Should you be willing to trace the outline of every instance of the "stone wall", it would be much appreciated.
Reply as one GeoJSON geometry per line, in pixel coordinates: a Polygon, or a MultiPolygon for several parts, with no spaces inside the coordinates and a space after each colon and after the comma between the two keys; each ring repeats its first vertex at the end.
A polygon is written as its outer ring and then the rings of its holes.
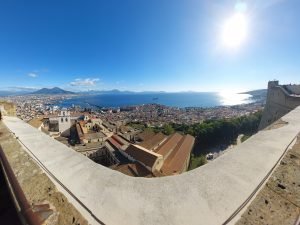
{"type": "Polygon", "coordinates": [[[285,85],[285,87],[291,94],[300,95],[300,85],[294,85],[296,84],[292,85],[285,85]]]}
{"type": "Polygon", "coordinates": [[[262,118],[259,128],[261,130],[265,128],[295,108],[300,105],[300,96],[295,96],[291,95],[281,86],[275,81],[270,81],[268,85],[268,90],[267,99],[262,118]]]}
{"type": "MultiPolygon", "coordinates": [[[[55,185],[43,171],[32,157],[26,152],[18,141],[10,132],[4,124],[0,121],[0,144],[7,158],[24,193],[29,204],[34,205],[49,204],[53,212],[49,217],[45,216],[46,221],[44,221],[43,225],[88,225],[87,221],[63,193],[58,190],[55,185]]],[[[53,150],[50,147],[49,150],[53,150]]]]}
{"type": "Polygon", "coordinates": [[[252,202],[247,208],[236,225],[245,225],[249,224],[254,225],[268,224],[277,225],[289,225],[287,224],[295,225],[300,223],[296,223],[297,218],[299,218],[300,208],[300,167],[300,136],[298,136],[296,144],[290,149],[276,168],[274,172],[252,202]]]}
{"type": "MultiPolygon", "coordinates": [[[[120,224],[141,225],[145,224],[200,225],[210,225],[223,224],[244,204],[246,199],[251,202],[253,194],[272,170],[300,131],[300,106],[283,117],[281,126],[259,132],[240,145],[236,146],[234,150],[227,152],[213,161],[192,171],[175,176],[162,177],[153,179],[148,179],[140,177],[130,177],[95,163],[86,157],[51,138],[16,117],[5,117],[3,123],[14,133],[10,134],[15,142],[20,141],[25,146],[24,151],[29,151],[44,169],[44,174],[58,181],[55,186],[64,193],[72,193],[72,197],[66,194],[69,201],[79,206],[78,210],[88,220],[89,224],[94,224],[92,219],[100,221],[105,224],[120,224]]],[[[15,154],[21,155],[11,146],[12,158],[17,161],[18,168],[28,168],[29,174],[33,174],[33,168],[25,166],[26,162],[16,159],[15,154]]],[[[38,189],[34,191],[30,185],[32,193],[39,192],[39,181],[30,181],[38,189]]],[[[64,224],[70,224],[78,219],[64,216],[69,222],[64,224]]],[[[0,143],[4,144],[8,137],[3,137],[0,143]]],[[[19,177],[23,177],[23,172],[18,170],[19,177]]],[[[68,210],[69,206],[60,208],[68,210]]],[[[12,144],[6,143],[9,148],[12,144]]],[[[67,215],[63,211],[61,215],[67,215]]],[[[299,184],[295,180],[295,185],[299,184]]],[[[266,199],[270,202],[274,200],[266,199]]],[[[47,200],[51,203],[51,199],[47,200]]]]}
{"type": "Polygon", "coordinates": [[[4,116],[16,116],[16,107],[13,103],[5,101],[0,101],[0,111],[3,117],[4,116]]]}

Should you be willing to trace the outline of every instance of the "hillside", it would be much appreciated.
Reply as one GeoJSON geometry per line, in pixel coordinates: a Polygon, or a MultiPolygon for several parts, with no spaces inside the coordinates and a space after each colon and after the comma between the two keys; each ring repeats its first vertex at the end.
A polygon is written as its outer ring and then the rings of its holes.
{"type": "Polygon", "coordinates": [[[36,94],[47,95],[65,94],[76,94],[73,92],[67,91],[57,87],[53,87],[55,88],[43,88],[37,91],[31,93],[31,94],[35,94],[36,96],[36,94]]]}
{"type": "Polygon", "coordinates": [[[251,98],[253,100],[256,102],[264,103],[266,102],[267,94],[267,89],[257,89],[259,90],[255,90],[241,93],[242,94],[248,94],[252,95],[251,98]]]}

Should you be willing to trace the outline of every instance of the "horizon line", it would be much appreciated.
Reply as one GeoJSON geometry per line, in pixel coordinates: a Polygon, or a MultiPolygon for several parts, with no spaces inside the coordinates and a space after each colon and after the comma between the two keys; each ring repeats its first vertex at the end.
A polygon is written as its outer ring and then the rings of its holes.
{"type": "Polygon", "coordinates": [[[58,88],[62,90],[77,93],[99,92],[113,92],[113,91],[117,92],[121,92],[142,93],[148,92],[157,93],[220,93],[224,92],[233,93],[240,93],[240,94],[253,91],[260,90],[267,90],[267,88],[256,88],[240,90],[202,90],[204,91],[196,90],[184,90],[172,91],[152,90],[121,90],[117,88],[107,89],[96,89],[78,90],[74,90],[72,89],[55,86],[49,86],[47,87],[43,87],[39,88],[35,87],[4,87],[0,88],[0,92],[2,92],[21,93],[19,92],[28,93],[35,92],[44,89],[51,89],[58,88]]]}

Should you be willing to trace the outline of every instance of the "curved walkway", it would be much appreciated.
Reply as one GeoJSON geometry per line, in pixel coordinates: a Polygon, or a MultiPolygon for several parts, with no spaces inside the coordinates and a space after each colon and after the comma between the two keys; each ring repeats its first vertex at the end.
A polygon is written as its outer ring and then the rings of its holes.
{"type": "Polygon", "coordinates": [[[88,211],[105,224],[170,224],[174,225],[179,224],[215,225],[224,223],[247,199],[265,178],[293,141],[300,130],[300,108],[297,108],[281,119],[289,123],[277,129],[261,131],[243,143],[212,162],[190,172],[175,176],[150,179],[144,178],[135,178],[127,176],[99,165],[20,120],[13,117],[5,117],[4,122],[7,126],[39,161],[47,171],[48,175],[54,177],[85,206],[88,211]]]}

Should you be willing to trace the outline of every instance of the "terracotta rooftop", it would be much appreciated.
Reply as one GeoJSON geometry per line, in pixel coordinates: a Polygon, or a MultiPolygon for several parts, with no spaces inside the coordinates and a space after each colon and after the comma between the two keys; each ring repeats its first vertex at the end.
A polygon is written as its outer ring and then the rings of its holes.
{"type": "Polygon", "coordinates": [[[140,143],[139,145],[147,149],[152,150],[159,146],[166,138],[167,136],[161,133],[158,133],[156,134],[150,138],[140,143]]]}
{"type": "Polygon", "coordinates": [[[138,134],[138,138],[142,140],[143,141],[145,141],[149,139],[155,135],[156,134],[152,131],[150,131],[146,130],[146,131],[141,132],[143,133],[138,134]]]}
{"type": "Polygon", "coordinates": [[[112,166],[111,169],[113,169],[129,176],[136,177],[144,177],[151,178],[149,177],[154,177],[156,176],[152,173],[141,164],[139,162],[135,162],[133,163],[129,163],[125,164],[117,165],[112,166]]]}
{"type": "Polygon", "coordinates": [[[191,152],[194,145],[195,138],[194,137],[190,135],[185,135],[180,141],[176,147],[165,161],[161,169],[162,173],[166,175],[171,175],[175,173],[180,173],[184,171],[186,164],[187,161],[190,156],[190,152],[191,152]]]}
{"type": "Polygon", "coordinates": [[[112,134],[112,138],[121,145],[123,146],[124,145],[128,145],[129,143],[123,138],[119,136],[114,134],[113,136],[112,134]]]}
{"type": "MultiPolygon", "coordinates": [[[[84,134],[86,134],[88,131],[86,127],[85,126],[85,122],[83,121],[79,121],[79,124],[81,129],[84,134]]],[[[77,124],[78,124],[78,123],[77,122],[77,124]]]]}
{"type": "Polygon", "coordinates": [[[83,133],[82,128],[79,123],[76,123],[76,128],[79,140],[80,139],[84,138],[83,137],[83,133]]]}
{"type": "Polygon", "coordinates": [[[164,159],[165,160],[171,152],[177,145],[183,137],[182,135],[178,133],[175,133],[168,137],[168,138],[164,143],[155,150],[156,153],[163,155],[164,159]]]}
{"type": "Polygon", "coordinates": [[[158,158],[162,156],[146,149],[140,146],[131,144],[125,151],[125,152],[136,160],[141,162],[147,166],[148,166],[151,168],[152,168],[158,158]]]}
{"type": "Polygon", "coordinates": [[[112,145],[113,148],[117,149],[121,149],[122,145],[117,141],[113,138],[111,137],[106,140],[108,141],[110,145],[112,145]]]}

